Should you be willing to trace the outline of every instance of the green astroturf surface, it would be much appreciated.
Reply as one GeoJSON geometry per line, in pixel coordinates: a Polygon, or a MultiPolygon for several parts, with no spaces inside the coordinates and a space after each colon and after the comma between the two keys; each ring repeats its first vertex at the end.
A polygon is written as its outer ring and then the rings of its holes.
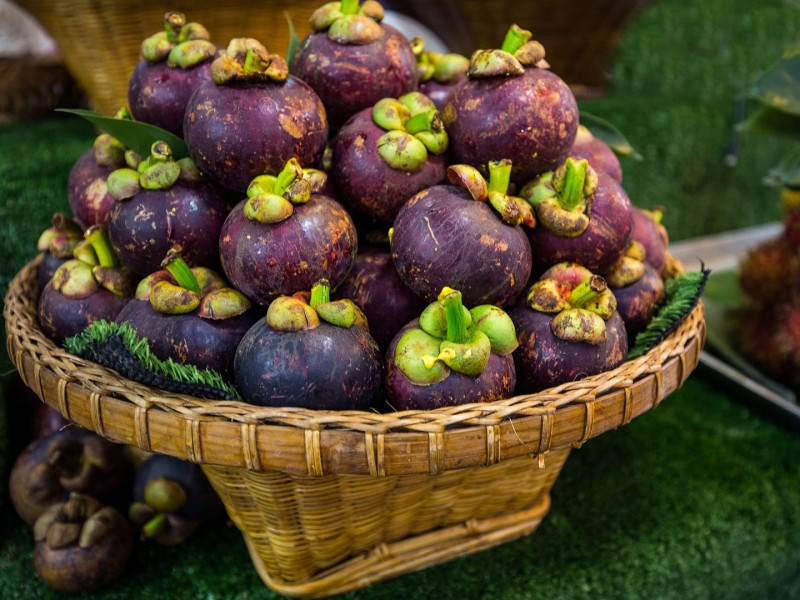
{"type": "MultiPolygon", "coordinates": [[[[490,600],[605,598],[800,598],[800,436],[765,419],[699,372],[660,406],[626,426],[593,439],[571,454],[552,492],[552,509],[538,530],[530,536],[481,553],[372,586],[344,597],[363,599],[480,598],[490,600]]],[[[613,122],[643,156],[642,162],[624,161],[624,185],[635,205],[666,207],[665,223],[673,240],[766,222],[778,217],[777,193],[760,181],[789,147],[788,142],[747,135],[742,138],[738,165],[726,167],[722,160],[731,138],[735,96],[755,74],[771,65],[787,44],[800,38],[800,12],[777,0],[659,0],[638,15],[626,31],[610,73],[611,84],[605,97],[580,103],[582,109],[613,122]]],[[[0,290],[4,295],[11,277],[35,254],[35,241],[56,210],[67,211],[66,182],[70,166],[90,145],[96,132],[78,117],[60,116],[37,123],[0,123],[0,290]]],[[[76,598],[262,599],[279,597],[261,584],[235,527],[222,526],[203,532],[179,548],[141,546],[129,574],[108,589],[76,598]]],[[[11,512],[6,495],[7,472],[13,459],[7,448],[8,430],[22,425],[5,421],[6,404],[0,405],[0,599],[61,598],[37,580],[33,569],[31,531],[11,512]]],[[[10,379],[10,362],[0,350],[3,383],[10,379]]]]}

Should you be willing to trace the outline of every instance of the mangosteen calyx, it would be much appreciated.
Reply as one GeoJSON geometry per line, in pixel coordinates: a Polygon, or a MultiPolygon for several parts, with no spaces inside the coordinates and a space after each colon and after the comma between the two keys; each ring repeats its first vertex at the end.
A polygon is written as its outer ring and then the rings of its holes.
{"type": "Polygon", "coordinates": [[[313,170],[306,176],[297,158],[291,158],[277,176],[267,174],[257,176],[252,180],[247,189],[247,200],[243,206],[243,214],[247,219],[264,224],[272,224],[277,223],[291,216],[294,212],[294,205],[301,204],[308,202],[313,191],[321,185],[319,173],[313,170]]]}
{"type": "Polygon", "coordinates": [[[53,285],[56,291],[68,298],[78,299],[87,297],[103,288],[121,297],[128,297],[132,295],[136,286],[135,275],[126,267],[122,266],[111,245],[105,225],[94,225],[84,232],[82,240],[77,243],[73,251],[73,258],[60,265],[53,275],[53,285]]]}
{"type": "Polygon", "coordinates": [[[527,67],[546,68],[545,55],[545,49],[541,43],[531,39],[532,35],[530,31],[521,29],[518,25],[514,24],[509,29],[500,49],[477,50],[472,54],[466,76],[473,78],[504,77],[522,75],[527,67]]]}
{"type": "Polygon", "coordinates": [[[338,2],[328,2],[314,11],[309,20],[309,24],[313,32],[326,32],[330,40],[340,44],[367,44],[377,41],[384,35],[384,31],[380,24],[385,14],[383,6],[375,0],[366,0],[361,6],[358,0],[342,0],[338,2]]]}
{"type": "Polygon", "coordinates": [[[466,164],[450,165],[447,170],[448,181],[453,185],[464,188],[469,192],[473,199],[481,202],[488,201],[504,222],[512,226],[521,225],[528,227],[534,227],[536,223],[536,218],[529,204],[522,198],[508,194],[512,165],[511,161],[504,159],[497,161],[492,161],[488,164],[489,182],[485,179],[478,169],[466,164]]]}
{"type": "Polygon", "coordinates": [[[157,141],[152,144],[150,156],[138,161],[135,168],[125,167],[112,171],[107,178],[107,185],[108,193],[117,201],[122,201],[135,197],[141,190],[167,190],[180,180],[187,183],[194,183],[200,181],[203,176],[191,158],[186,157],[175,161],[169,144],[163,141],[157,141]]]}
{"type": "Polygon", "coordinates": [[[423,168],[427,160],[428,152],[438,155],[444,154],[448,146],[448,137],[441,115],[432,100],[420,92],[410,92],[398,98],[383,98],[373,106],[372,117],[376,124],[387,131],[377,141],[377,151],[386,164],[394,169],[407,172],[417,172],[423,168]]]}
{"type": "Polygon", "coordinates": [[[320,326],[322,322],[341,327],[348,328],[354,326],[358,326],[368,331],[368,325],[365,313],[350,299],[330,300],[330,285],[327,280],[323,279],[313,285],[310,293],[300,292],[291,296],[281,296],[272,301],[267,310],[266,321],[273,330],[288,332],[309,330],[320,326]]]}
{"type": "Polygon", "coordinates": [[[521,196],[527,199],[535,211],[537,222],[551,232],[562,237],[578,237],[588,228],[590,220],[590,207],[598,182],[598,175],[585,158],[577,160],[570,156],[556,170],[542,174],[524,186],[520,192],[521,196]]]}
{"type": "Polygon", "coordinates": [[[84,549],[93,547],[106,537],[113,536],[115,529],[129,527],[123,516],[112,506],[104,506],[94,498],[73,491],[66,502],[54,505],[39,517],[34,526],[34,537],[37,542],[44,541],[48,548],[55,550],[75,546],[84,549]]]}
{"type": "Polygon", "coordinates": [[[645,266],[646,252],[645,247],[638,241],[632,240],[622,256],[611,266],[605,274],[605,278],[608,284],[612,288],[622,288],[632,284],[638,281],[644,276],[646,268],[645,266]]]}
{"type": "Polygon", "coordinates": [[[184,541],[200,526],[198,520],[188,518],[178,514],[186,503],[188,496],[183,487],[176,481],[163,477],[157,477],[147,482],[144,491],[144,501],[134,501],[129,508],[129,519],[140,528],[142,539],[153,539],[159,543],[167,545],[174,545],[184,541]]]}
{"type": "Polygon", "coordinates": [[[80,225],[75,221],[63,213],[55,213],[52,218],[52,225],[41,233],[37,243],[37,250],[41,252],[48,252],[54,257],[62,259],[67,259],[73,256],[73,252],[78,244],[83,238],[84,233],[80,225]]]}
{"type": "Polygon", "coordinates": [[[142,57],[150,63],[166,62],[169,66],[188,69],[212,58],[217,52],[217,48],[210,40],[210,35],[208,31],[203,25],[193,22],[187,23],[184,13],[172,11],[165,14],[165,29],[143,40],[140,50],[142,57]]]}
{"type": "Polygon", "coordinates": [[[527,306],[534,310],[553,314],[550,326],[553,335],[565,341],[581,342],[597,345],[604,343],[608,337],[605,322],[616,312],[616,299],[603,277],[595,274],[577,263],[564,262],[554,265],[545,271],[537,282],[532,285],[526,297],[527,306]]]}
{"type": "Polygon", "coordinates": [[[229,43],[225,51],[212,62],[210,69],[211,79],[218,85],[227,85],[253,83],[270,83],[281,84],[286,81],[289,75],[289,67],[285,60],[279,54],[270,54],[262,43],[252,38],[234,38],[229,43]]]}
{"type": "Polygon", "coordinates": [[[485,371],[491,353],[506,355],[517,347],[516,331],[510,317],[498,306],[482,305],[469,310],[463,305],[460,291],[445,286],[436,300],[425,308],[419,319],[419,327],[411,328],[402,335],[396,346],[395,361],[399,369],[409,380],[418,385],[432,385],[445,379],[452,370],[475,378],[485,371]]]}
{"type": "Polygon", "coordinates": [[[442,53],[426,50],[424,40],[420,37],[415,37],[409,41],[417,60],[419,82],[424,83],[432,80],[444,84],[455,82],[466,75],[470,62],[468,58],[460,54],[454,53],[442,53]]]}

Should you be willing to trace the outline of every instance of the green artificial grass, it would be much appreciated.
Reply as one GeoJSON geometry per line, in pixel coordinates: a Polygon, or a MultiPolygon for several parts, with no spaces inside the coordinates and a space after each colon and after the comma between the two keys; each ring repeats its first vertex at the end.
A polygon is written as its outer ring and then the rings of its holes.
{"type": "MultiPolygon", "coordinates": [[[[535,534],[502,546],[378,584],[342,597],[361,600],[472,599],[498,600],[603,598],[610,599],[800,598],[800,437],[737,400],[737,391],[721,387],[700,369],[659,407],[573,451],[553,489],[551,510],[535,534]]],[[[769,67],[788,44],[800,38],[800,11],[779,0],[660,0],[651,4],[630,24],[610,72],[611,86],[603,98],[581,101],[581,108],[615,124],[642,155],[643,161],[623,160],[625,188],[637,206],[665,206],[665,223],[673,240],[771,221],[778,217],[777,191],[763,185],[762,179],[790,146],[787,142],[749,135],[742,137],[738,165],[729,167],[723,160],[731,139],[735,96],[759,71],[769,67]]],[[[90,147],[96,131],[80,117],[57,115],[37,123],[0,123],[0,290],[4,295],[11,277],[35,254],[35,242],[55,211],[67,211],[66,182],[71,164],[90,147]]],[[[132,569],[119,581],[100,592],[74,595],[78,599],[115,600],[144,597],[178,600],[279,598],[258,579],[237,529],[229,525],[201,531],[181,547],[167,548],[149,544],[140,547],[132,569]]],[[[17,397],[6,397],[0,411],[0,598],[26,600],[64,597],[38,582],[33,568],[31,531],[10,509],[6,495],[7,474],[13,457],[8,452],[8,431],[23,426],[5,419],[17,397]]],[[[3,385],[13,380],[9,358],[1,351],[3,385]]]]}

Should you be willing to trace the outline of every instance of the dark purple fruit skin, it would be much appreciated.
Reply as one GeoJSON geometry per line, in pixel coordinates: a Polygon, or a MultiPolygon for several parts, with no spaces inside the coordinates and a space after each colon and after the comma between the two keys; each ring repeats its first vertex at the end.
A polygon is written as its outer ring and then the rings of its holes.
{"type": "Polygon", "coordinates": [[[180,245],[180,256],[191,266],[206,266],[214,268],[218,265],[218,245],[219,233],[228,212],[228,206],[223,190],[209,182],[188,184],[179,181],[167,190],[142,190],[133,198],[115,202],[109,213],[107,227],[112,246],[122,263],[141,278],[160,269],[168,250],[180,245]]]}
{"type": "Polygon", "coordinates": [[[277,175],[291,158],[296,158],[303,167],[313,167],[319,163],[328,141],[328,119],[321,100],[309,85],[291,74],[284,83],[217,85],[211,80],[203,83],[195,91],[188,102],[184,119],[184,138],[191,156],[199,168],[225,188],[243,194],[252,180],[263,173],[277,175]]]}
{"type": "Polygon", "coordinates": [[[402,206],[417,192],[445,181],[447,164],[444,156],[436,156],[430,153],[422,169],[412,173],[391,168],[378,154],[377,145],[379,138],[387,132],[373,121],[371,107],[354,114],[338,132],[334,144],[333,165],[331,175],[338,190],[340,198],[347,208],[365,214],[378,224],[390,226],[402,206]]]}
{"type": "Polygon", "coordinates": [[[530,309],[522,299],[509,313],[517,331],[519,346],[513,353],[517,377],[516,394],[534,393],[567,382],[576,380],[615,368],[624,362],[628,349],[627,335],[622,317],[616,312],[606,323],[608,338],[603,344],[593,345],[586,343],[565,341],[553,336],[549,325],[554,315],[530,309]]]}
{"type": "Polygon", "coordinates": [[[151,454],[140,465],[134,477],[132,497],[134,501],[144,502],[146,485],[152,480],[162,478],[179,484],[186,494],[187,499],[183,506],[176,511],[179,516],[202,523],[212,521],[222,516],[225,512],[225,508],[219,496],[213,488],[200,465],[176,457],[160,454],[151,454]]]}
{"type": "Polygon", "coordinates": [[[291,70],[293,74],[307,82],[318,94],[325,106],[332,131],[336,131],[351,116],[362,109],[373,106],[378,100],[387,97],[396,98],[416,89],[418,83],[417,62],[408,40],[397,29],[383,23],[384,36],[377,41],[367,44],[340,44],[329,39],[326,32],[311,33],[301,42],[292,61],[291,70]]]}
{"type": "Polygon", "coordinates": [[[569,154],[572,157],[579,160],[584,158],[595,171],[602,171],[606,173],[619,183],[622,183],[622,171],[619,159],[612,149],[604,142],[597,138],[592,138],[580,144],[574,144],[569,154]]]}
{"type": "Polygon", "coordinates": [[[648,216],[640,209],[640,208],[633,206],[633,228],[632,239],[637,241],[643,245],[645,249],[645,261],[653,266],[657,272],[662,273],[665,267],[666,257],[666,251],[668,243],[668,236],[665,229],[648,216]]]}
{"type": "Polygon", "coordinates": [[[504,159],[512,160],[512,181],[523,182],[539,174],[553,170],[565,160],[574,142],[579,122],[577,102],[569,87],[560,77],[545,69],[529,68],[521,76],[513,77],[470,78],[455,87],[442,113],[449,136],[452,162],[469,164],[485,172],[488,162],[504,159]]]}
{"type": "Polygon", "coordinates": [[[45,287],[40,297],[38,305],[38,318],[42,331],[57,344],[61,344],[65,339],[81,332],[94,321],[101,320],[113,321],[119,312],[128,302],[130,298],[118,296],[104,289],[100,289],[87,297],[78,299],[65,297],[54,288],[51,280],[45,287]]]}
{"type": "Polygon", "coordinates": [[[455,186],[439,185],[424,190],[408,201],[400,211],[395,221],[391,250],[394,263],[400,277],[409,288],[429,302],[435,300],[443,287],[448,286],[461,291],[464,305],[470,307],[482,304],[506,305],[512,303],[523,290],[530,275],[532,258],[530,243],[521,227],[506,225],[487,203],[474,201],[466,190],[455,186]]]}
{"type": "Polygon", "coordinates": [[[515,388],[516,380],[515,367],[512,355],[501,356],[491,352],[486,368],[481,375],[474,377],[451,371],[447,378],[440,382],[425,386],[416,385],[407,378],[397,366],[394,360],[396,346],[403,333],[409,329],[420,326],[418,319],[409,323],[399,331],[388,347],[386,354],[386,388],[390,405],[397,410],[429,410],[449,406],[481,402],[491,402],[511,397],[515,388]]]}
{"type": "Polygon", "coordinates": [[[79,157],[70,171],[67,185],[69,206],[74,217],[84,228],[97,224],[105,226],[108,213],[115,200],[108,193],[106,183],[107,177],[115,169],[102,165],[98,165],[95,159],[94,149],[90,148],[79,157]]]}
{"type": "Polygon", "coordinates": [[[343,328],[323,322],[317,328],[295,332],[274,331],[262,318],[244,336],[237,350],[234,365],[234,377],[235,383],[245,401],[256,405],[278,407],[298,407],[321,410],[366,410],[381,389],[382,377],[382,360],[378,345],[369,333],[360,327],[343,328]]]}
{"type": "Polygon", "coordinates": [[[243,213],[244,199],[231,211],[222,227],[219,244],[219,253],[223,270],[230,282],[254,303],[267,304],[279,295],[290,295],[299,291],[307,291],[321,279],[328,279],[332,290],[341,283],[354,264],[358,248],[357,232],[351,217],[341,204],[327,196],[313,193],[309,202],[294,206],[294,214],[279,223],[266,225],[247,219],[243,213]]]}
{"type": "Polygon", "coordinates": [[[383,353],[395,335],[401,328],[423,311],[428,304],[403,283],[394,267],[389,250],[375,247],[359,252],[352,269],[335,293],[336,298],[348,298],[357,304],[366,315],[370,331],[383,353]]]}
{"type": "Polygon", "coordinates": [[[561,262],[577,262],[593,272],[600,273],[604,272],[620,257],[630,242],[633,231],[633,207],[627,194],[621,186],[608,175],[602,172],[597,172],[598,184],[588,212],[590,219],[588,228],[580,235],[573,238],[560,236],[551,232],[539,223],[536,227],[527,230],[533,254],[533,273],[539,274],[554,264],[561,262]]]}
{"type": "Polygon", "coordinates": [[[151,63],[143,59],[138,62],[131,75],[127,94],[130,111],[135,120],[152,124],[172,133],[179,137],[183,137],[183,123],[187,104],[192,94],[199,85],[210,79],[210,66],[212,61],[208,60],[187,69],[169,66],[166,62],[151,63]]]}
{"type": "Polygon", "coordinates": [[[254,311],[249,311],[238,316],[220,320],[204,319],[194,313],[179,315],[164,315],[153,309],[149,301],[133,299],[117,314],[116,323],[128,322],[140,337],[148,339],[150,348],[154,355],[163,360],[170,358],[179,364],[190,364],[202,369],[213,369],[226,376],[232,374],[233,358],[239,341],[256,320],[257,316],[254,311]]]}
{"type": "Polygon", "coordinates": [[[665,296],[665,285],[662,278],[651,265],[645,263],[645,274],[637,281],[629,285],[618,288],[611,288],[617,302],[617,311],[625,323],[629,342],[633,341],[636,335],[645,328],[652,318],[665,296]]]}

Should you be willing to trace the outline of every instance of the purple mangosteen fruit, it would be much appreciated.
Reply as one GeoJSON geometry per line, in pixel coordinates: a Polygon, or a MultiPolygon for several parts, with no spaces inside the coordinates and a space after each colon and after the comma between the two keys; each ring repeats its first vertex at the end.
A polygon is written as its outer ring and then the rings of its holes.
{"type": "Polygon", "coordinates": [[[381,22],[384,16],[383,6],[374,0],[368,0],[359,5],[359,0],[343,0],[324,4],[313,13],[309,21],[311,32],[300,43],[292,59],[291,72],[306,82],[317,92],[325,107],[332,131],[336,131],[350,116],[363,109],[371,107],[384,97],[396,98],[416,89],[418,84],[416,58],[410,43],[397,29],[381,22]]]}
{"type": "Polygon", "coordinates": [[[42,232],[37,242],[37,250],[43,255],[39,267],[38,276],[40,292],[52,278],[57,268],[67,261],[72,259],[74,250],[79,243],[84,239],[84,230],[79,223],[62,213],[54,213],[52,220],[52,225],[42,232]]]}
{"type": "Polygon", "coordinates": [[[382,98],[373,107],[364,109],[351,117],[340,129],[334,141],[331,174],[343,204],[353,212],[361,213],[380,226],[390,226],[403,204],[417,192],[445,181],[447,164],[444,156],[448,140],[439,112],[431,100],[418,92],[411,92],[398,98],[382,98]]]}
{"type": "Polygon", "coordinates": [[[142,538],[164,545],[177,545],[189,538],[200,526],[211,523],[221,518],[225,513],[224,505],[203,471],[200,465],[168,455],[152,454],[144,459],[137,470],[133,483],[133,500],[128,511],[129,517],[138,529],[142,538]]]}
{"type": "Polygon", "coordinates": [[[143,160],[136,168],[121,168],[109,175],[108,181],[109,191],[116,200],[108,214],[108,231],[113,246],[122,263],[141,278],[159,269],[169,250],[177,246],[181,248],[182,258],[192,266],[218,267],[218,247],[219,233],[229,208],[224,191],[201,173],[190,158],[174,160],[169,145],[159,141],[152,145],[151,156],[143,160]]]}
{"type": "Polygon", "coordinates": [[[311,87],[297,76],[290,74],[285,60],[277,54],[269,54],[262,44],[252,38],[234,38],[225,51],[211,64],[211,79],[200,85],[189,99],[184,119],[184,138],[190,154],[199,168],[223,187],[234,192],[244,193],[252,179],[263,174],[277,175],[291,158],[305,167],[315,167],[320,161],[328,141],[328,120],[323,103],[311,87]]]}
{"type": "Polygon", "coordinates": [[[103,226],[94,225],[85,232],[85,240],[77,245],[73,252],[74,257],[57,268],[52,278],[43,289],[38,302],[38,319],[43,332],[59,345],[67,338],[83,331],[89,324],[99,320],[112,321],[133,295],[137,279],[129,269],[121,264],[110,243],[107,230],[103,226]]]}
{"type": "Polygon", "coordinates": [[[606,173],[619,183],[622,184],[622,171],[619,159],[611,147],[602,140],[594,136],[588,128],[580,124],[575,139],[569,155],[576,159],[586,159],[591,167],[597,171],[601,171],[606,173]]]}
{"type": "Polygon", "coordinates": [[[517,345],[515,328],[508,314],[495,305],[481,305],[468,309],[463,305],[461,292],[445,286],[441,291],[437,299],[426,307],[417,319],[413,320],[400,330],[390,344],[386,354],[386,387],[389,404],[397,410],[425,410],[470,403],[495,401],[512,396],[516,382],[515,367],[512,354],[517,345]]]}
{"type": "Polygon", "coordinates": [[[501,49],[476,51],[472,56],[466,80],[455,86],[442,112],[452,151],[452,162],[468,164],[482,170],[492,161],[507,159],[513,163],[512,181],[520,183],[542,173],[553,170],[565,160],[573,144],[579,123],[579,114],[576,100],[568,85],[557,75],[540,66],[544,58],[544,49],[540,43],[530,40],[532,34],[513,25],[508,32],[501,49]]]}
{"type": "Polygon", "coordinates": [[[554,264],[567,261],[580,263],[592,272],[603,273],[626,251],[633,232],[633,207],[624,189],[607,174],[593,170],[585,159],[577,160],[570,157],[555,170],[541,175],[524,186],[519,194],[530,202],[536,215],[537,227],[527,230],[533,253],[533,273],[538,275],[554,264]]]}
{"type": "Polygon", "coordinates": [[[136,545],[131,524],[116,507],[104,505],[96,499],[86,494],[72,493],[67,500],[52,506],[34,524],[34,536],[35,544],[33,554],[34,566],[38,576],[50,587],[60,592],[75,593],[93,591],[103,587],[121,576],[131,562],[136,545]]]}
{"type": "Polygon", "coordinates": [[[669,240],[668,231],[662,223],[664,207],[654,207],[647,209],[633,206],[633,230],[632,239],[643,245],[645,252],[645,260],[655,268],[663,276],[666,265],[666,257],[669,240]]]}
{"type": "Polygon", "coordinates": [[[419,315],[426,306],[426,302],[403,283],[396,270],[388,248],[372,247],[358,252],[353,268],[335,292],[335,298],[347,298],[353,301],[364,313],[370,326],[370,331],[382,352],[386,352],[389,343],[401,328],[419,315]]]}
{"type": "Polygon", "coordinates": [[[617,301],[617,310],[625,323],[629,345],[633,343],[635,336],[647,326],[665,299],[665,283],[661,275],[647,262],[643,245],[633,240],[624,254],[603,276],[617,301]]]}
{"type": "Polygon", "coordinates": [[[418,37],[411,40],[411,44],[417,59],[419,78],[418,91],[429,97],[439,111],[443,110],[455,86],[466,78],[470,62],[468,58],[456,53],[442,53],[426,50],[424,40],[418,37]]]}
{"type": "Polygon", "coordinates": [[[400,277],[409,288],[429,302],[434,301],[445,286],[460,290],[467,305],[490,304],[511,304],[524,289],[530,276],[532,259],[528,238],[521,225],[533,226],[533,217],[529,204],[520,198],[507,194],[511,167],[509,161],[500,161],[489,166],[490,177],[488,183],[476,169],[465,165],[451,165],[447,171],[450,184],[430,187],[413,196],[400,210],[390,232],[392,258],[400,277]]]}
{"type": "Polygon", "coordinates": [[[616,309],[616,299],[603,278],[576,263],[563,262],[552,266],[529,289],[527,293],[509,313],[518,332],[519,346],[514,353],[517,378],[517,394],[533,393],[564,383],[581,379],[619,366],[626,358],[628,346],[625,324],[616,309]]]}
{"type": "Polygon", "coordinates": [[[328,282],[321,280],[312,287],[310,293],[298,293],[292,296],[281,296],[270,303],[265,318],[260,320],[245,334],[238,347],[234,363],[234,379],[244,401],[261,406],[292,407],[325,410],[366,410],[381,390],[382,376],[382,359],[377,343],[369,332],[366,318],[361,310],[349,299],[331,300],[328,282]]]}
{"type": "Polygon", "coordinates": [[[170,252],[164,262],[163,268],[142,279],[138,286],[134,298],[117,314],[116,323],[128,323],[139,337],[146,339],[153,354],[161,360],[171,359],[178,364],[189,364],[201,369],[209,369],[230,377],[236,348],[241,338],[256,320],[249,300],[212,269],[201,267],[190,268],[175,252],[170,252]]]}
{"type": "Polygon", "coordinates": [[[316,191],[322,184],[319,170],[303,170],[297,160],[291,160],[278,176],[264,175],[255,178],[247,190],[247,197],[234,207],[226,219],[220,235],[219,253],[223,270],[232,284],[254,302],[265,305],[279,296],[307,290],[318,280],[326,279],[334,290],[352,268],[359,247],[355,226],[348,212],[337,200],[316,191]]]}
{"type": "Polygon", "coordinates": [[[195,89],[202,83],[210,79],[210,65],[219,52],[216,45],[211,42],[208,30],[201,23],[187,22],[184,13],[173,11],[165,13],[165,29],[143,40],[140,52],[141,57],[130,76],[127,93],[128,102],[133,118],[157,126],[179,137],[183,137],[183,120],[188,101],[195,89]]]}

